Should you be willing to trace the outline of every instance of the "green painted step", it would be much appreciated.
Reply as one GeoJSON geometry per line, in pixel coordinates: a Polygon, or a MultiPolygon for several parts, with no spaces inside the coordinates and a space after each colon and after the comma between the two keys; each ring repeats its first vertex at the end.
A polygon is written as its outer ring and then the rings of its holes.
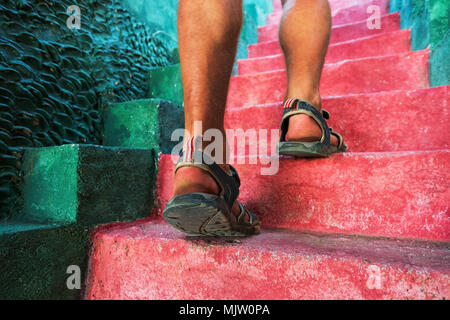
{"type": "Polygon", "coordinates": [[[432,86],[446,85],[450,83],[450,65],[449,61],[450,53],[450,30],[443,39],[435,47],[431,52],[430,57],[430,82],[432,86]]]}
{"type": "Polygon", "coordinates": [[[12,221],[0,224],[0,300],[31,299],[77,299],[81,298],[86,273],[90,240],[88,229],[74,224],[65,226],[32,224],[12,221]],[[70,265],[77,265],[80,269],[81,290],[67,288],[67,278],[71,275],[66,273],[70,265]]]}
{"type": "Polygon", "coordinates": [[[128,147],[133,148],[154,149],[157,153],[171,153],[172,149],[179,141],[171,141],[172,132],[177,129],[184,128],[184,108],[171,102],[159,99],[144,99],[122,103],[112,104],[104,110],[104,125],[103,144],[109,146],[128,147]]]}
{"type": "Polygon", "coordinates": [[[107,147],[88,145],[64,145],[59,147],[37,148],[27,149],[24,154],[24,160],[22,168],[24,180],[23,193],[23,208],[17,217],[22,220],[45,224],[49,222],[63,224],[76,223],[81,226],[89,226],[119,221],[133,220],[150,215],[153,205],[153,192],[155,177],[155,155],[153,150],[107,147]]]}
{"type": "Polygon", "coordinates": [[[401,21],[401,28],[406,28],[411,29],[411,45],[413,50],[420,50],[430,47],[430,58],[429,62],[430,74],[430,85],[435,86],[446,85],[450,83],[450,74],[448,60],[450,44],[449,29],[450,31],[450,1],[446,0],[390,0],[390,12],[400,11],[401,21]]]}
{"type": "Polygon", "coordinates": [[[149,75],[150,84],[150,88],[149,97],[157,99],[161,98],[174,103],[178,105],[184,105],[184,101],[182,83],[181,71],[180,64],[175,64],[162,68],[158,68],[150,70],[149,75]]]}

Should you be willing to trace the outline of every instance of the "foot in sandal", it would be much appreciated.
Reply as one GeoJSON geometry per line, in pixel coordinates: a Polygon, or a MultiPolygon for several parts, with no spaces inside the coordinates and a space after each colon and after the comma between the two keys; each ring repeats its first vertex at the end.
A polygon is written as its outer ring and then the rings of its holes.
{"type": "Polygon", "coordinates": [[[199,150],[187,151],[183,151],[175,169],[175,181],[174,196],[167,204],[163,213],[164,219],[174,227],[190,236],[205,236],[236,237],[252,235],[260,232],[260,223],[258,217],[247,209],[244,205],[237,201],[239,192],[240,180],[236,171],[231,165],[217,165],[210,157],[199,150]]]}
{"type": "Polygon", "coordinates": [[[328,112],[324,110],[320,111],[310,103],[296,98],[286,99],[284,106],[284,111],[281,123],[281,134],[279,146],[279,154],[300,157],[326,157],[334,153],[345,152],[346,146],[341,135],[335,132],[330,128],[325,120],[329,118],[328,112]]]}

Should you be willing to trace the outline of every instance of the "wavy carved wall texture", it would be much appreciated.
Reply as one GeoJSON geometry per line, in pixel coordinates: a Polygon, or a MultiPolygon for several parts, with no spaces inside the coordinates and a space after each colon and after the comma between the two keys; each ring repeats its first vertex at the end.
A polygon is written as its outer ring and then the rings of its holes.
{"type": "Polygon", "coordinates": [[[12,216],[20,207],[19,187],[21,179],[21,151],[23,147],[40,147],[74,143],[101,144],[101,133],[102,127],[101,110],[104,105],[111,102],[120,102],[147,97],[149,90],[147,71],[152,67],[168,65],[171,61],[171,53],[158,33],[139,21],[123,7],[120,0],[93,0],[74,3],[69,1],[4,0],[0,3],[0,222],[12,216]],[[67,27],[67,8],[75,3],[81,10],[81,28],[72,30],[67,27]]]}

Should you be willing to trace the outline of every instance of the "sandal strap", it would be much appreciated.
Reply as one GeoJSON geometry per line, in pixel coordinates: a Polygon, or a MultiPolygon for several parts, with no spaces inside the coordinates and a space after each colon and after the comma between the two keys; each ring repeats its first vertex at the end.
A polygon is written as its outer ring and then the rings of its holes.
{"type": "Polygon", "coordinates": [[[286,101],[284,105],[284,112],[281,121],[280,127],[281,129],[280,142],[284,142],[288,129],[289,119],[292,115],[299,114],[305,114],[309,116],[315,120],[321,128],[322,133],[321,142],[327,145],[331,144],[330,143],[330,130],[327,123],[324,118],[329,119],[329,114],[326,110],[322,110],[322,113],[315,108],[314,106],[307,102],[296,98],[291,98],[286,101]]]}
{"type": "Polygon", "coordinates": [[[180,157],[175,168],[175,172],[182,167],[196,167],[204,170],[210,173],[221,189],[220,194],[224,199],[231,210],[235,201],[239,196],[240,179],[235,168],[230,165],[230,175],[226,172],[218,165],[214,161],[209,155],[205,154],[202,150],[195,148],[195,137],[193,141],[188,141],[188,145],[192,148],[188,147],[180,151],[180,157]]]}
{"type": "Polygon", "coordinates": [[[242,224],[243,223],[247,224],[252,225],[259,220],[257,216],[246,208],[242,203],[238,202],[239,207],[241,211],[240,215],[238,216],[237,221],[242,224]],[[247,215],[249,218],[249,220],[247,222],[245,218],[247,215]]]}
{"type": "Polygon", "coordinates": [[[335,136],[336,138],[337,136],[338,142],[338,149],[340,149],[344,143],[343,137],[338,133],[332,130],[332,128],[330,128],[330,134],[335,136]]]}

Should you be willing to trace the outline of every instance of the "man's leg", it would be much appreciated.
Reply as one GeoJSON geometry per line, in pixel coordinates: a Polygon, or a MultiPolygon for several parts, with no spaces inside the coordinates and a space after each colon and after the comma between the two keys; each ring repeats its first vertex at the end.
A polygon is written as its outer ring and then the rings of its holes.
{"type": "MultiPolygon", "coordinates": [[[[229,83],[236,52],[238,40],[242,23],[242,0],[179,0],[178,25],[179,45],[185,104],[185,127],[191,136],[194,134],[194,121],[201,121],[203,131],[213,128],[221,130],[225,138],[224,125],[224,114],[229,83]]],[[[174,186],[174,196],[196,192],[219,194],[219,187],[211,176],[204,170],[193,167],[182,167],[177,171],[174,186]]],[[[239,207],[235,204],[233,211],[237,214],[241,213],[239,207]]],[[[219,163],[226,163],[226,159],[215,159],[219,163]]],[[[223,165],[224,170],[228,170],[227,166],[223,165]]]]}
{"type": "MultiPolygon", "coordinates": [[[[320,79],[331,31],[331,17],[330,8],[327,0],[281,0],[283,5],[283,13],[279,33],[280,43],[284,53],[287,68],[288,84],[286,98],[299,98],[307,101],[320,110],[321,106],[321,99],[319,89],[320,79]]],[[[290,141],[315,141],[320,140],[322,133],[317,123],[307,115],[302,114],[289,117],[289,129],[285,138],[290,141]]],[[[337,138],[331,135],[331,143],[337,146],[337,138]]]]}

